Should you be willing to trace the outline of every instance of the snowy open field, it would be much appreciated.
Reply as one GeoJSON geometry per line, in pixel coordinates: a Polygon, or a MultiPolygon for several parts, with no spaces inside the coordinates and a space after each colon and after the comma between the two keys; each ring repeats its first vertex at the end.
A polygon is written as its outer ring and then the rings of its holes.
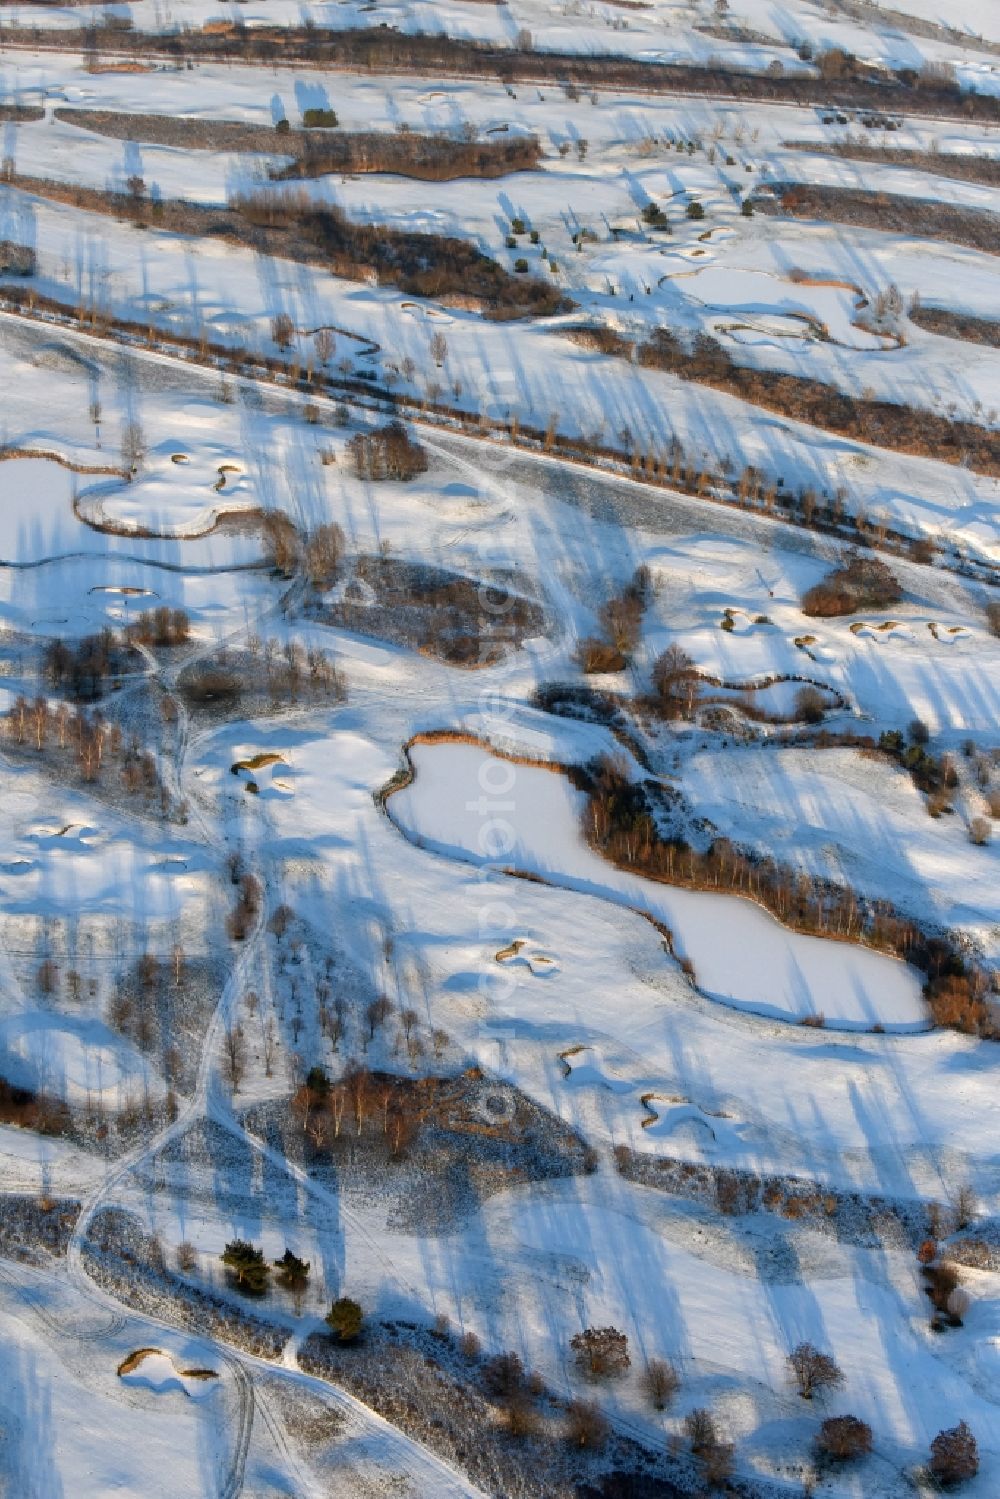
{"type": "Polygon", "coordinates": [[[1000,1048],[1000,23],[992,0],[788,0],[468,0],[30,5],[0,3],[0,1102],[0,1494],[18,1499],[174,1496],[318,1499],[668,1499],[717,1493],[752,1499],[900,1499],[953,1486],[974,1499],[1000,1492],[1000,1048]],[[308,56],[309,40],[371,27],[397,29],[389,70],[308,56]],[[589,1371],[578,1352],[585,1329],[616,1329],[628,1359],[589,1371]],[[808,1400],[788,1359],[804,1343],[833,1361],[808,1400]],[[438,72],[415,34],[484,46],[438,72]],[[518,170],[482,168],[494,146],[525,152],[518,170]],[[849,1454],[834,1450],[841,1416],[857,1417],[849,1454]],[[671,87],[659,64],[698,69],[671,87]]]}

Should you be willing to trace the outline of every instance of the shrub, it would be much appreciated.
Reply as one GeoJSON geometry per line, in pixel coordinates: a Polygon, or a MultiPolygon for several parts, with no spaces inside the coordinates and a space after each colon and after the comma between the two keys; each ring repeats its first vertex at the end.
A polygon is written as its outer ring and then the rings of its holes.
{"type": "Polygon", "coordinates": [[[513,1396],[505,1406],[505,1419],[508,1432],[512,1437],[523,1438],[536,1436],[542,1427],[539,1413],[528,1394],[523,1391],[513,1396]]]}
{"type": "Polygon", "coordinates": [[[811,617],[830,617],[846,615],[865,608],[884,608],[899,601],[902,595],[899,582],[886,563],[880,558],[853,552],[844,564],[834,569],[820,582],[806,592],[801,601],[803,612],[811,617]]]}
{"type": "Polygon", "coordinates": [[[974,1221],[978,1212],[978,1203],[974,1188],[970,1184],[966,1183],[960,1186],[955,1196],[954,1203],[956,1226],[959,1230],[964,1230],[974,1221]]]}
{"type": "Polygon", "coordinates": [[[820,1351],[808,1342],[802,1342],[788,1355],[788,1361],[797,1383],[800,1395],[806,1399],[811,1399],[816,1391],[838,1385],[843,1382],[843,1375],[831,1356],[820,1351]]]}
{"type": "Polygon", "coordinates": [[[644,1384],[646,1392],[655,1409],[663,1410],[670,1404],[679,1389],[680,1379],[674,1367],[666,1360],[654,1358],[647,1363],[644,1375],[644,1384]]]}
{"type": "Polygon", "coordinates": [[[990,601],[986,607],[986,612],[987,622],[991,633],[995,636],[1000,636],[1000,601],[990,601]]]}
{"type": "Polygon", "coordinates": [[[947,1311],[949,1299],[959,1285],[959,1275],[957,1267],[949,1261],[942,1261],[938,1263],[924,1266],[922,1272],[925,1279],[925,1290],[933,1306],[939,1311],[947,1311]]]}
{"type": "Polygon", "coordinates": [[[197,1253],[193,1244],[186,1240],[177,1245],[176,1258],[178,1268],[182,1273],[189,1274],[197,1267],[197,1253]]]}
{"type": "Polygon", "coordinates": [[[727,1489],[735,1469],[735,1454],[733,1444],[718,1442],[697,1455],[704,1480],[710,1489],[727,1489]]]}
{"type": "Polygon", "coordinates": [[[983,846],[989,843],[992,835],[990,822],[986,817],[980,816],[973,819],[969,827],[969,839],[974,845],[983,846]]]}
{"type": "Polygon", "coordinates": [[[339,122],[336,112],[330,108],[312,107],[304,110],[302,118],[303,126],[307,128],[334,128],[338,126],[339,122]]]}
{"type": "Polygon", "coordinates": [[[591,1327],[572,1337],[570,1345],[574,1353],[577,1365],[589,1378],[608,1378],[623,1375],[631,1365],[627,1336],[614,1327],[595,1328],[591,1327]]]}
{"type": "Polygon", "coordinates": [[[817,1450],[822,1456],[835,1461],[855,1460],[868,1454],[872,1449],[872,1432],[870,1427],[858,1417],[850,1414],[828,1418],[823,1422],[816,1439],[817,1450]]]}
{"type": "Polygon", "coordinates": [[[686,215],[689,220],[694,220],[699,221],[704,219],[705,215],[705,211],[703,206],[698,200],[693,200],[686,206],[686,215]]]}
{"type": "Polygon", "coordinates": [[[463,1333],[459,1345],[461,1355],[470,1362],[474,1362],[479,1359],[481,1348],[480,1341],[476,1333],[470,1330],[463,1333]]]}
{"type": "Polygon", "coordinates": [[[950,974],[942,977],[929,980],[924,991],[935,1026],[953,1028],[964,1034],[976,1034],[987,1017],[987,1010],[981,999],[976,996],[972,983],[966,975],[950,974]]]}
{"type": "Polygon", "coordinates": [[[576,650],[576,659],[581,670],[586,674],[595,674],[624,671],[627,665],[627,659],[614,644],[595,637],[585,637],[579,641],[576,650]]]}
{"type": "Polygon", "coordinates": [[[342,1344],[353,1342],[359,1337],[363,1322],[363,1312],[359,1304],[350,1298],[342,1297],[333,1302],[325,1320],[333,1336],[342,1344]]]}
{"type": "Polygon", "coordinates": [[[946,1313],[952,1324],[958,1326],[962,1325],[971,1305],[971,1297],[965,1289],[959,1286],[948,1296],[946,1304],[946,1313]]]}
{"type": "Polygon", "coordinates": [[[525,1375],[522,1361],[516,1352],[510,1351],[495,1355],[485,1362],[482,1369],[483,1384],[489,1393],[504,1398],[511,1398],[523,1387],[525,1375]]]}
{"type": "Polygon", "coordinates": [[[822,693],[816,688],[807,684],[798,690],[795,701],[795,716],[798,721],[813,725],[822,722],[825,710],[825,705],[822,693]]]}
{"type": "Polygon", "coordinates": [[[608,1437],[608,1422],[597,1402],[574,1399],[567,1406],[567,1423],[566,1432],[567,1440],[575,1447],[593,1450],[602,1447],[608,1437]]]}
{"type": "Polygon", "coordinates": [[[944,1488],[953,1487],[976,1476],[979,1469],[978,1445],[967,1423],[963,1420],[956,1427],[940,1431],[931,1444],[930,1472],[944,1488]]]}
{"type": "Polygon", "coordinates": [[[280,511],[268,511],[260,522],[266,558],[271,568],[285,576],[291,576],[297,568],[301,554],[301,542],[296,527],[289,517],[280,511]]]}
{"type": "Polygon", "coordinates": [[[343,555],[345,541],[343,532],[339,524],[333,522],[320,525],[307,539],[304,550],[304,567],[309,582],[316,587],[328,586],[336,581],[343,555]]]}
{"type": "Polygon", "coordinates": [[[528,273],[529,267],[528,260],[523,257],[518,257],[514,262],[513,267],[514,271],[519,274],[523,274],[528,273]]]}
{"type": "Polygon", "coordinates": [[[36,264],[35,251],[29,246],[7,239],[0,241],[0,273],[18,275],[27,277],[35,274],[36,264]]]}

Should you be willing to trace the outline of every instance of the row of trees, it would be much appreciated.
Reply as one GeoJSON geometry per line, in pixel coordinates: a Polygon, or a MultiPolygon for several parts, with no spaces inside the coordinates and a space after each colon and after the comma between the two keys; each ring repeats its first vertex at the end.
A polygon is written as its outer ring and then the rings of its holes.
{"type": "Polygon", "coordinates": [[[161,606],[154,609],[141,612],[128,628],[127,637],[147,646],[172,647],[188,643],[190,636],[190,617],[184,609],[161,606]]]}
{"type": "Polygon", "coordinates": [[[90,784],[99,783],[109,761],[118,763],[121,784],[130,795],[163,793],[155,756],[143,747],[135,736],[125,741],[120,725],[108,722],[98,711],[72,710],[65,702],[52,706],[46,698],[38,695],[32,702],[20,694],[2,721],[8,735],[16,745],[29,745],[42,756],[73,764],[84,782],[90,784]]]}
{"type": "MultiPolygon", "coordinates": [[[[629,778],[625,765],[605,756],[579,774],[579,784],[588,793],[582,826],[588,842],[613,863],[668,883],[744,893],[761,902],[785,924],[802,931],[867,943],[908,960],[928,975],[925,991],[935,1022],[991,1037],[995,1031],[988,976],[968,963],[948,936],[929,936],[912,920],[896,912],[889,902],[864,900],[850,887],[829,885],[793,871],[770,858],[752,859],[724,838],[717,838],[704,853],[694,848],[681,837],[662,837],[645,787],[629,778]]],[[[662,689],[672,710],[688,708],[692,684],[683,661],[662,668],[662,689]]]]}

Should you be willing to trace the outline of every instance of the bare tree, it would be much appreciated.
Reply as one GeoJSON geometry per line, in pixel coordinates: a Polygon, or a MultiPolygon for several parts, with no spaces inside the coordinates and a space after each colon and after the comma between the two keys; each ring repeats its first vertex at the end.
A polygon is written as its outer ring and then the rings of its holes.
{"type": "MultiPolygon", "coordinates": [[[[301,555],[301,541],[294,523],[282,511],[270,511],[264,517],[261,523],[266,554],[270,565],[285,576],[291,576],[297,568],[301,555]]],[[[265,642],[265,664],[268,660],[267,647],[271,642],[265,642]]]]}
{"type": "Polygon", "coordinates": [[[680,1384],[680,1380],[676,1370],[670,1363],[663,1359],[653,1358],[648,1361],[644,1375],[644,1383],[646,1391],[655,1409],[663,1410],[670,1404],[676,1394],[680,1384]]]}
{"type": "Polygon", "coordinates": [[[336,580],[344,551],[345,538],[341,527],[335,522],[320,525],[307,539],[304,551],[304,565],[307,578],[314,587],[328,586],[336,580]]]}
{"type": "Polygon", "coordinates": [[[225,1074],[233,1093],[238,1092],[245,1073],[246,1063],[246,1045],[242,1026],[237,1022],[228,1028],[224,1037],[224,1066],[225,1074]]]}
{"type": "Polygon", "coordinates": [[[693,1453],[697,1455],[718,1445],[719,1439],[714,1417],[708,1409],[700,1407],[692,1410],[684,1417],[684,1430],[693,1453]]]}
{"type": "Polygon", "coordinates": [[[954,1204],[956,1228],[963,1231],[977,1217],[977,1200],[975,1192],[971,1185],[966,1183],[960,1186],[956,1194],[954,1204]]]}
{"type": "Polygon", "coordinates": [[[376,1030],[382,1027],[392,1014],[392,1004],[385,996],[380,996],[369,1003],[365,1011],[365,1017],[369,1033],[369,1040],[374,1040],[376,1030]]]}
{"type": "Polygon", "coordinates": [[[138,418],[133,416],[123,423],[121,431],[121,450],[122,466],[129,478],[139,471],[145,458],[146,446],[143,429],[138,418]]]}
{"type": "Polygon", "coordinates": [[[405,1037],[408,1043],[410,1041],[414,1028],[419,1024],[419,1016],[416,1010],[412,1008],[407,1008],[401,1011],[400,1018],[405,1037]]]}
{"type": "Polygon", "coordinates": [[[317,358],[321,364],[328,365],[333,356],[336,346],[336,341],[333,333],[329,328],[321,327],[316,330],[313,337],[314,348],[317,358]]]}
{"type": "Polygon", "coordinates": [[[281,349],[285,350],[289,348],[295,335],[295,325],[290,315],[282,311],[271,318],[270,329],[272,341],[281,349]]]}
{"type": "Polygon", "coordinates": [[[675,642],[657,660],[653,669],[653,685],[665,715],[669,718],[686,717],[691,715],[699,693],[699,679],[693,659],[675,642]]]}
{"type": "Polygon", "coordinates": [[[800,1395],[805,1399],[811,1399],[817,1390],[831,1388],[843,1383],[843,1374],[831,1356],[820,1351],[808,1342],[802,1342],[788,1355],[788,1362],[796,1380],[800,1395]]]}
{"type": "Polygon", "coordinates": [[[597,1449],[604,1445],[608,1435],[608,1422],[599,1405],[594,1401],[575,1399],[570,1401],[566,1409],[567,1422],[566,1433],[567,1439],[574,1447],[586,1449],[597,1449]]]}

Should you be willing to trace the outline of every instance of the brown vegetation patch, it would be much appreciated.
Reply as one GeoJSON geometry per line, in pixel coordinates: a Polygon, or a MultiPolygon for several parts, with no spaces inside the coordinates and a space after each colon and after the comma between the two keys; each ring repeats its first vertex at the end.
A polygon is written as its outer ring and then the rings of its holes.
{"type": "Polygon", "coordinates": [[[1000,319],[981,317],[950,309],[913,304],[908,311],[909,320],[932,334],[970,342],[996,348],[1000,346],[1000,319]]]}
{"type": "Polygon", "coordinates": [[[412,563],[378,555],[359,556],[337,602],[315,606],[314,613],[321,621],[368,636],[394,641],[453,665],[477,668],[492,665],[544,627],[542,606],[513,590],[514,577],[508,574],[483,581],[421,563],[412,563]]]}
{"type": "Polygon", "coordinates": [[[511,273],[471,243],[458,237],[403,230],[349,219],[338,206],[316,202],[306,193],[252,193],[235,197],[226,208],[201,205],[177,199],[147,199],[143,192],[110,192],[14,172],[6,180],[23,191],[134,224],[149,225],[168,232],[222,240],[261,253],[313,265],[349,280],[368,280],[373,274],[381,284],[397,286],[407,294],[437,299],[455,297],[480,306],[485,316],[498,320],[551,315],[572,306],[557,287],[538,278],[511,273]]]}
{"type": "Polygon", "coordinates": [[[693,1162],[676,1156],[635,1151],[623,1144],[614,1149],[616,1168],[626,1179],[701,1204],[728,1217],[762,1212],[790,1221],[806,1223],[832,1233],[843,1242],[872,1247],[885,1243],[915,1251],[929,1231],[931,1223],[941,1221],[938,1208],[915,1199],[895,1198],[852,1190],[835,1189],[812,1179],[790,1175],[761,1175],[743,1168],[693,1162]]]}
{"type": "MultiPolygon", "coordinates": [[[[209,22],[201,31],[178,30],[153,37],[132,30],[128,23],[59,31],[58,47],[87,53],[89,67],[97,68],[103,38],[114,51],[179,58],[231,57],[268,66],[308,64],[334,70],[433,76],[467,76],[559,85],[569,88],[636,90],[652,94],[682,92],[791,102],[814,108],[818,103],[846,107],[894,107],[912,114],[995,120],[1000,112],[996,98],[963,90],[954,76],[932,64],[921,70],[902,69],[895,75],[872,71],[848,54],[830,48],[845,63],[836,70],[822,65],[820,77],[645,61],[613,55],[586,55],[537,50],[530,45],[504,46],[440,33],[402,32],[388,25],[329,31],[317,27],[243,26],[230,21],[209,22]]],[[[9,45],[53,46],[53,33],[26,26],[5,27],[9,45]]]]}
{"type": "Polygon", "coordinates": [[[457,1339],[449,1330],[396,1319],[372,1324],[363,1343],[347,1349],[321,1333],[306,1338],[299,1351],[299,1364],[309,1374],[344,1387],[385,1418],[464,1473],[485,1493],[534,1499],[681,1499],[682,1490],[669,1481],[670,1459],[642,1448],[635,1439],[614,1430],[596,1402],[559,1399],[512,1351],[482,1358],[474,1333],[457,1339]]]}
{"type": "Polygon", "coordinates": [[[110,999],[106,1019],[111,1029],[130,1040],[145,1055],[155,1057],[170,1093],[189,1093],[195,1085],[203,1040],[223,979],[219,962],[210,957],[188,957],[180,948],[172,955],[161,958],[146,952],[121,976],[110,999]]]}
{"type": "Polygon", "coordinates": [[[809,617],[837,617],[856,613],[864,609],[885,609],[898,602],[903,595],[898,581],[886,563],[876,556],[855,553],[804,594],[801,603],[803,612],[809,617]]]}
{"type": "Polygon", "coordinates": [[[19,1087],[0,1077],[0,1123],[11,1125],[45,1135],[62,1135],[67,1132],[70,1122],[69,1110],[61,1100],[39,1094],[28,1088],[19,1087]]]}
{"type": "MultiPolygon", "coordinates": [[[[650,339],[638,346],[611,329],[581,328],[572,331],[575,340],[602,353],[631,360],[635,356],[642,365],[722,390],[750,403],[779,412],[783,417],[844,435],[864,443],[957,464],[991,476],[1000,476],[1000,451],[995,432],[973,422],[961,421],[883,399],[851,396],[825,382],[812,378],[736,364],[730,351],[709,334],[697,334],[689,344],[669,329],[659,328],[650,339]]],[[[806,525],[813,524],[819,505],[814,494],[808,505],[801,501],[806,525]]]]}
{"type": "Polygon", "coordinates": [[[36,459],[50,461],[74,473],[92,475],[109,475],[124,478],[128,477],[121,465],[99,464],[83,464],[75,460],[68,459],[64,454],[56,451],[5,443],[0,449],[0,461],[19,459],[36,459]]]}
{"type": "Polygon", "coordinates": [[[141,797],[147,804],[156,798],[163,813],[169,809],[169,798],[160,777],[156,757],[132,735],[126,739],[118,722],[109,722],[97,708],[89,712],[60,701],[52,708],[47,698],[40,695],[30,702],[20,695],[8,713],[0,717],[0,730],[7,753],[21,759],[29,758],[66,783],[84,785],[88,790],[108,792],[119,787],[129,795],[141,797]]]}
{"type": "Polygon", "coordinates": [[[79,1214],[80,1204],[76,1199],[54,1198],[43,1195],[34,1196],[20,1193],[1,1193],[0,1198],[0,1253],[6,1258],[29,1263],[39,1263],[48,1255],[64,1255],[79,1214]]]}
{"type": "Polygon", "coordinates": [[[975,182],[990,186],[1000,186],[1000,156],[990,154],[976,155],[952,152],[926,151],[874,144],[869,142],[850,140],[829,143],[791,140],[782,142],[784,148],[815,154],[922,170],[950,179],[975,182]]]}
{"type": "Polygon", "coordinates": [[[995,255],[1000,253],[1000,216],[988,211],[963,207],[935,200],[906,197],[885,192],[816,184],[769,184],[767,190],[753,198],[755,209],[771,215],[786,214],[797,219],[816,219],[940,241],[947,241],[995,255]]]}
{"type": "Polygon", "coordinates": [[[280,1142],[289,1158],[306,1164],[311,1172],[332,1177],[341,1190],[368,1195],[374,1188],[385,1193],[391,1222],[404,1230],[446,1231],[487,1197],[522,1183],[581,1174],[595,1169],[593,1153],[572,1129],[509,1083],[484,1075],[477,1067],[455,1076],[402,1077],[351,1066],[340,1080],[328,1082],[314,1073],[287,1103],[258,1106],[248,1112],[247,1122],[254,1130],[280,1142]]]}
{"type": "Polygon", "coordinates": [[[280,644],[274,639],[253,637],[245,648],[226,647],[183,668],[177,679],[177,688],[193,712],[218,720],[230,717],[237,711],[246,717],[266,716],[297,707],[337,704],[346,698],[346,684],[332,657],[315,646],[307,650],[293,639],[280,644]]]}
{"type": "Polygon", "coordinates": [[[401,422],[393,421],[377,429],[356,433],[350,440],[348,445],[357,478],[370,481],[394,480],[406,482],[427,471],[428,461],[424,447],[414,440],[401,422]]]}
{"type": "Polygon", "coordinates": [[[158,1348],[150,1346],[136,1349],[122,1360],[118,1366],[116,1372],[119,1377],[132,1373],[136,1368],[140,1367],[147,1357],[159,1354],[163,1351],[158,1348]]]}
{"type": "Polygon", "coordinates": [[[415,131],[377,132],[316,131],[268,128],[240,122],[146,113],[60,108],[54,112],[57,119],[113,139],[191,150],[226,151],[293,157],[292,164],[270,170],[272,180],[291,180],[334,172],[357,173],[390,173],[422,180],[450,180],[466,177],[494,178],[520,171],[537,169],[542,154],[540,144],[534,136],[516,136],[501,140],[467,140],[442,133],[428,134],[415,131]]]}

